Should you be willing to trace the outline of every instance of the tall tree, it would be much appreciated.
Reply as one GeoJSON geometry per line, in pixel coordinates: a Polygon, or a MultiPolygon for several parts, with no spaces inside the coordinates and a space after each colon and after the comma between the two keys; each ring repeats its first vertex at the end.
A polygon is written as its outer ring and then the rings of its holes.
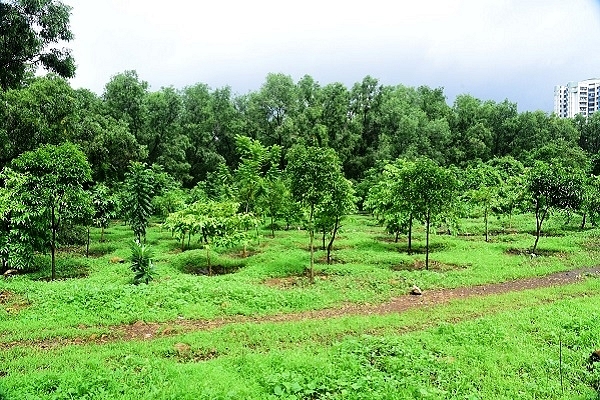
{"type": "Polygon", "coordinates": [[[331,186],[341,174],[341,166],[338,158],[334,150],[328,148],[308,147],[297,145],[288,152],[288,165],[286,171],[290,179],[292,196],[308,209],[308,220],[310,260],[309,278],[314,283],[314,249],[315,219],[317,208],[328,200],[331,194],[331,186]]]}
{"type": "Polygon", "coordinates": [[[5,189],[12,193],[11,224],[17,229],[24,229],[30,234],[24,236],[32,241],[30,245],[32,250],[40,250],[49,245],[51,252],[51,278],[55,280],[55,256],[58,243],[57,234],[63,224],[80,222],[89,219],[93,211],[89,194],[82,187],[91,180],[91,170],[83,152],[72,144],[66,143],[61,145],[44,145],[33,151],[25,152],[13,161],[10,167],[4,170],[2,176],[5,181],[5,189]]]}
{"type": "Polygon", "coordinates": [[[130,131],[139,142],[146,112],[144,108],[144,100],[148,93],[148,83],[139,79],[137,72],[134,70],[127,70],[122,73],[114,75],[106,85],[103,96],[106,104],[109,115],[118,120],[123,120],[128,124],[130,131]]]}
{"type": "Polygon", "coordinates": [[[452,171],[439,166],[434,161],[424,158],[420,158],[415,161],[414,174],[410,180],[410,184],[412,187],[413,200],[415,204],[415,217],[425,223],[426,233],[426,269],[428,269],[429,263],[429,245],[430,227],[432,222],[443,217],[447,217],[454,212],[456,201],[457,181],[452,171]]]}
{"type": "Polygon", "coordinates": [[[19,88],[27,74],[34,72],[39,66],[66,78],[75,76],[75,65],[74,60],[69,49],[55,47],[60,42],[70,42],[73,38],[69,23],[71,8],[59,1],[51,0],[9,0],[0,2],[0,90],[5,91],[11,88],[19,88]]]}
{"type": "Polygon", "coordinates": [[[64,79],[54,76],[33,79],[27,87],[9,90],[0,94],[0,163],[5,165],[23,152],[32,150],[42,144],[59,144],[69,139],[73,140],[72,136],[76,133],[77,105],[75,93],[64,79]]]}

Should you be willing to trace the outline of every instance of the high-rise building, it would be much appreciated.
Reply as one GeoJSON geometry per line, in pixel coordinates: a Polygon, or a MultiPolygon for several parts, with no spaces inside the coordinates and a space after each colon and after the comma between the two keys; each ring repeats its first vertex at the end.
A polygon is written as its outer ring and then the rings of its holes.
{"type": "Polygon", "coordinates": [[[600,109],[600,79],[596,78],[577,82],[570,82],[565,86],[559,85],[554,87],[554,112],[557,116],[565,118],[572,118],[578,114],[587,117],[596,111],[600,109]]]}

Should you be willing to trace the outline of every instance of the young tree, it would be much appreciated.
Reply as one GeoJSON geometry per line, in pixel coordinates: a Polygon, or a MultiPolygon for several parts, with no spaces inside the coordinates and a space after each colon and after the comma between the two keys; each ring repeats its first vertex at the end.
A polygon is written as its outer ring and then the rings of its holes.
{"type": "Polygon", "coordinates": [[[321,203],[317,209],[315,220],[318,228],[323,234],[323,244],[325,243],[326,235],[329,232],[330,238],[326,248],[327,252],[326,260],[329,265],[331,262],[331,253],[336,236],[341,226],[342,219],[347,215],[355,211],[356,207],[356,200],[351,182],[339,174],[334,179],[330,186],[330,195],[321,203]]]}
{"type": "Polygon", "coordinates": [[[10,194],[10,214],[11,226],[23,233],[20,237],[32,240],[29,244],[34,251],[49,246],[51,251],[52,274],[50,278],[55,279],[55,256],[58,243],[57,233],[63,224],[80,222],[88,219],[92,215],[91,199],[82,186],[91,180],[91,171],[84,154],[75,146],[69,143],[58,146],[52,145],[44,145],[33,151],[26,152],[14,160],[9,168],[5,168],[2,174],[5,184],[5,188],[10,194]]]}
{"type": "Polygon", "coordinates": [[[160,186],[160,179],[161,175],[151,168],[147,168],[146,164],[137,162],[133,162],[125,176],[125,180],[123,190],[121,194],[121,207],[126,221],[131,227],[138,242],[145,241],[146,229],[149,220],[153,212],[153,207],[152,202],[154,197],[160,194],[162,188],[160,186]]]}
{"type": "Polygon", "coordinates": [[[53,47],[60,42],[69,42],[74,38],[69,25],[71,8],[59,1],[51,0],[10,0],[0,2],[0,88],[3,92],[10,88],[16,88],[21,84],[28,73],[32,73],[40,66],[65,78],[73,77],[75,73],[75,64],[69,49],[53,47]]]}
{"type": "Polygon", "coordinates": [[[331,187],[342,174],[339,159],[333,149],[314,147],[306,147],[298,145],[292,148],[288,154],[288,165],[286,171],[290,179],[292,195],[296,201],[308,208],[308,227],[310,239],[309,245],[310,253],[310,260],[309,277],[312,284],[314,281],[314,249],[315,219],[317,208],[331,198],[331,187]]]}
{"type": "Polygon", "coordinates": [[[536,238],[531,253],[535,253],[542,230],[543,223],[552,211],[563,210],[567,211],[577,209],[581,203],[583,188],[583,175],[576,170],[570,171],[560,165],[551,164],[541,161],[537,161],[532,168],[529,169],[526,179],[526,189],[530,202],[530,206],[535,214],[536,220],[536,238]]]}
{"type": "Polygon", "coordinates": [[[91,193],[92,202],[94,209],[93,223],[96,227],[101,228],[101,236],[100,241],[103,242],[105,229],[108,228],[111,219],[115,217],[117,202],[115,196],[108,187],[102,183],[98,183],[94,187],[91,193]]]}
{"type": "Polygon", "coordinates": [[[500,173],[493,167],[488,164],[480,164],[466,169],[465,173],[466,177],[465,197],[475,210],[483,214],[485,231],[485,240],[487,243],[489,239],[488,228],[488,221],[490,213],[497,209],[495,206],[498,200],[498,196],[502,181],[500,173]]]}
{"type": "Polygon", "coordinates": [[[410,180],[412,188],[411,192],[413,196],[412,200],[414,204],[415,217],[425,223],[426,231],[426,269],[428,269],[429,263],[429,246],[430,226],[432,222],[453,213],[457,198],[457,181],[452,171],[443,168],[437,165],[434,161],[424,158],[420,158],[415,161],[412,179],[410,180]]]}

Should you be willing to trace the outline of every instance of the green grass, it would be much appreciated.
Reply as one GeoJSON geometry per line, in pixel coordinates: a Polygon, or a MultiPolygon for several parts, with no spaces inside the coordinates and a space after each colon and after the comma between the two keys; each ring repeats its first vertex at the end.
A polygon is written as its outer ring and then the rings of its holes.
{"type": "Polygon", "coordinates": [[[134,286],[128,262],[119,263],[114,260],[129,258],[130,229],[117,223],[105,232],[106,242],[99,243],[100,231],[93,231],[89,259],[82,248],[70,248],[58,257],[58,281],[47,282],[49,256],[39,255],[40,271],[0,281],[0,293],[10,293],[9,300],[0,304],[0,347],[19,340],[0,354],[0,399],[135,398],[139,399],[342,398],[386,399],[427,398],[486,399],[490,398],[595,399],[598,376],[586,369],[585,360],[593,348],[600,347],[600,280],[591,279],[575,285],[457,301],[445,305],[382,316],[349,316],[323,320],[292,321],[284,323],[237,323],[214,330],[182,334],[154,340],[41,348],[39,342],[106,334],[110,326],[138,321],[176,321],[180,319],[211,319],[237,315],[262,316],[344,306],[349,303],[379,303],[406,293],[414,283],[425,289],[459,287],[541,275],[598,264],[600,230],[577,230],[577,220],[565,225],[563,218],[548,219],[536,258],[527,253],[533,242],[531,216],[515,216],[511,222],[492,220],[490,242],[484,242],[481,219],[463,220],[459,235],[433,234],[430,271],[420,268],[424,259],[424,230],[415,230],[413,255],[407,255],[405,237],[396,243],[367,216],[353,216],[346,221],[334,249],[334,264],[317,263],[317,282],[311,286],[303,273],[308,266],[308,234],[302,230],[278,231],[274,239],[266,236],[248,246],[248,257],[241,257],[241,248],[213,251],[210,258],[226,275],[203,276],[206,263],[205,250],[197,247],[181,253],[178,242],[156,224],[148,230],[148,243],[154,249],[158,278],[149,285],[134,286]],[[558,378],[562,365],[563,387],[558,378]],[[562,343],[563,358],[557,358],[562,343]]]}

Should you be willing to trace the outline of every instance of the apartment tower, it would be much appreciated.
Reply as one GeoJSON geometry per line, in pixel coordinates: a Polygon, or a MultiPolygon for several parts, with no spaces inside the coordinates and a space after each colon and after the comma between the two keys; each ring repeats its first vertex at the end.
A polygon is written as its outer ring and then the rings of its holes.
{"type": "Polygon", "coordinates": [[[554,87],[554,113],[558,116],[564,118],[572,118],[578,114],[587,117],[596,111],[600,109],[600,79],[596,78],[577,82],[570,82],[565,86],[559,85],[554,87]]]}

